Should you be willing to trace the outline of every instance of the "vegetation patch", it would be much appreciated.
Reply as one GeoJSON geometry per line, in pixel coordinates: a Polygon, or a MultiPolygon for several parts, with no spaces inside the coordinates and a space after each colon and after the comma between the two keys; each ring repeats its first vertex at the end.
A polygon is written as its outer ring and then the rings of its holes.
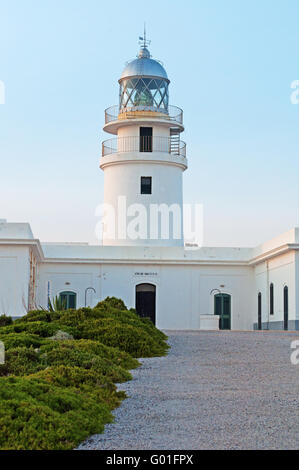
{"type": "Polygon", "coordinates": [[[166,355],[168,347],[166,341],[167,337],[148,320],[140,318],[133,309],[128,310],[122,300],[108,297],[94,308],[82,308],[77,310],[55,311],[52,307],[50,311],[38,310],[30,312],[24,317],[13,322],[9,317],[0,316],[0,340],[4,342],[6,353],[5,364],[0,365],[0,449],[72,449],[90,435],[103,432],[105,424],[111,422],[113,418],[111,412],[125,397],[125,393],[118,391],[115,384],[131,380],[130,370],[139,366],[138,358],[166,355]]]}

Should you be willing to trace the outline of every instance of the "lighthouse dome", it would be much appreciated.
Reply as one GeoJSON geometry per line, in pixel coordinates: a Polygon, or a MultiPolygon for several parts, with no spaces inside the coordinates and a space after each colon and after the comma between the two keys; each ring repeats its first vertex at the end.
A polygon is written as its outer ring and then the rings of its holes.
{"type": "Polygon", "coordinates": [[[134,60],[128,63],[122,73],[120,80],[131,77],[136,77],[140,76],[147,77],[153,77],[162,78],[168,80],[167,74],[163,66],[158,61],[151,58],[149,50],[144,46],[140,51],[138,57],[134,60]]]}

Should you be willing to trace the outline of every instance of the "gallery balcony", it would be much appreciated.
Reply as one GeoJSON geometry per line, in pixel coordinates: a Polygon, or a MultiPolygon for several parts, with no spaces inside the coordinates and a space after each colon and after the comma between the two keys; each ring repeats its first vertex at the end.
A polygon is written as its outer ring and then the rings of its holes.
{"type": "Polygon", "coordinates": [[[177,157],[181,157],[186,158],[186,143],[176,138],[174,139],[170,137],[148,136],[143,137],[135,136],[127,136],[125,137],[115,138],[107,140],[102,143],[102,156],[104,157],[112,154],[129,153],[164,153],[177,157]]]}
{"type": "Polygon", "coordinates": [[[159,120],[159,123],[163,124],[168,127],[175,128],[180,132],[184,132],[183,119],[183,110],[175,106],[168,106],[168,111],[164,108],[160,108],[148,106],[135,106],[119,109],[119,106],[115,105],[105,110],[105,124],[104,129],[105,131],[113,134],[117,134],[117,129],[125,124],[132,124],[138,122],[144,122],[145,121],[153,124],[159,120]]]}

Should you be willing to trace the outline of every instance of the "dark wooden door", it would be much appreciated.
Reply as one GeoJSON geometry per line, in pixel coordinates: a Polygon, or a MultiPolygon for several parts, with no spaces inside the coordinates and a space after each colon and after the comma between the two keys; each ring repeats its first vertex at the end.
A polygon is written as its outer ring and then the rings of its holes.
{"type": "Polygon", "coordinates": [[[139,316],[143,318],[149,318],[156,325],[156,291],[155,286],[144,284],[136,287],[136,310],[139,316]]]}

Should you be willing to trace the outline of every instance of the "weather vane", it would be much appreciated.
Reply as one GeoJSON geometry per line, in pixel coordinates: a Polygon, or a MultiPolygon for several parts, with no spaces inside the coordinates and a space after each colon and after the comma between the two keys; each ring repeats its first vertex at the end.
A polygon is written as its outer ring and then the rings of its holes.
{"type": "Polygon", "coordinates": [[[143,37],[139,36],[139,44],[142,45],[143,48],[145,48],[151,44],[151,41],[146,39],[146,25],[144,22],[144,33],[143,37]]]}

